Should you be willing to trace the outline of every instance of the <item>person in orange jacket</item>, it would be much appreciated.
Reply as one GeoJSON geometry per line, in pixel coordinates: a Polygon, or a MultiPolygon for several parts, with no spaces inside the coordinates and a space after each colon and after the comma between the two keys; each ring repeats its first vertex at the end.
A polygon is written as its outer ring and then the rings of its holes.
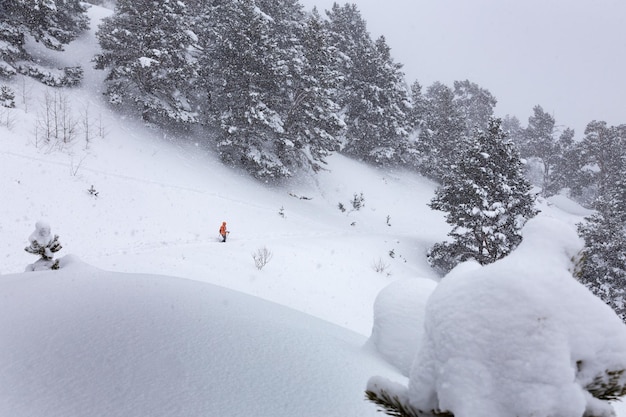
{"type": "Polygon", "coordinates": [[[222,242],[225,242],[228,234],[231,232],[227,231],[226,224],[225,220],[220,227],[219,232],[222,238],[222,242]]]}

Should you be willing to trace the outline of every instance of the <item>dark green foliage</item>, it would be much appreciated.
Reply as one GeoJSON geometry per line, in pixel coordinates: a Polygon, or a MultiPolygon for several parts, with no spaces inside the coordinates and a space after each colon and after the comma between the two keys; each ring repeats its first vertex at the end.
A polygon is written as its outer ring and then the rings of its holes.
{"type": "Polygon", "coordinates": [[[412,129],[410,114],[410,94],[406,86],[400,64],[394,62],[385,39],[381,37],[374,42],[370,38],[365,22],[355,4],[339,6],[336,2],[328,13],[328,24],[334,46],[339,53],[338,69],[343,75],[343,80],[338,101],[343,111],[346,125],[346,137],[342,151],[350,155],[378,165],[405,163],[412,159],[412,146],[408,139],[412,129]]]}
{"type": "Polygon", "coordinates": [[[620,170],[623,163],[623,156],[626,151],[626,125],[612,126],[608,126],[606,122],[602,121],[592,121],[587,126],[585,130],[585,136],[579,147],[579,151],[582,155],[584,166],[582,167],[589,176],[590,181],[600,194],[620,176],[620,170]]]}
{"type": "Polygon", "coordinates": [[[77,0],[38,0],[32,1],[22,0],[0,1],[0,76],[9,77],[19,73],[28,75],[33,72],[47,72],[34,64],[34,60],[26,49],[26,37],[31,36],[46,47],[50,49],[59,51],[81,33],[88,28],[88,20],[85,6],[77,0]]]}
{"type": "Polygon", "coordinates": [[[592,396],[601,400],[609,401],[618,400],[626,394],[626,378],[624,378],[625,369],[612,371],[606,370],[604,374],[596,376],[593,381],[593,382],[585,386],[585,390],[589,392],[592,396]]]}
{"type": "Polygon", "coordinates": [[[379,407],[381,411],[388,415],[396,417],[453,417],[453,414],[449,412],[436,412],[438,411],[425,412],[415,409],[411,405],[400,400],[399,396],[392,396],[382,388],[377,391],[368,390],[365,392],[367,400],[371,401],[379,407]]]}
{"type": "Polygon", "coordinates": [[[294,144],[282,151],[281,158],[290,165],[300,165],[309,166],[314,172],[322,169],[326,157],[339,147],[339,136],[345,127],[337,100],[338,89],[342,76],[336,69],[336,51],[330,42],[330,36],[319,14],[314,10],[305,20],[301,32],[301,45],[293,45],[294,50],[303,52],[300,57],[296,57],[293,61],[300,64],[293,66],[290,86],[286,94],[286,106],[283,111],[285,122],[285,136],[294,144]]]}
{"type": "Polygon", "coordinates": [[[54,254],[62,249],[62,247],[56,234],[54,237],[45,244],[41,244],[35,239],[31,239],[29,246],[23,249],[27,252],[41,257],[36,262],[28,267],[26,271],[31,271],[51,269],[55,270],[59,269],[59,260],[54,260],[54,254]]]}
{"type": "Polygon", "coordinates": [[[7,86],[3,85],[1,86],[0,87],[0,106],[8,108],[14,108],[15,106],[15,94],[11,88],[7,86]]]}
{"type": "Polygon", "coordinates": [[[522,157],[522,152],[524,140],[524,129],[521,125],[521,123],[517,117],[508,115],[502,119],[502,128],[506,135],[509,140],[511,140],[516,147],[522,157]]]}
{"type": "Polygon", "coordinates": [[[291,145],[289,140],[281,135],[285,132],[284,123],[280,110],[283,100],[282,91],[290,69],[273,54],[279,48],[271,30],[272,19],[260,11],[252,0],[219,3],[210,9],[211,25],[204,41],[201,63],[203,70],[203,80],[210,95],[207,112],[210,122],[219,128],[217,144],[222,160],[230,165],[242,167],[257,178],[277,178],[290,176],[289,168],[279,159],[280,150],[291,145]]]}
{"type": "Polygon", "coordinates": [[[428,88],[426,94],[421,98],[419,110],[422,115],[419,125],[419,135],[417,144],[418,158],[418,167],[422,174],[437,181],[442,181],[443,177],[450,171],[467,145],[465,133],[466,123],[460,108],[455,101],[454,91],[438,81],[428,88]]]}
{"type": "Polygon", "coordinates": [[[29,253],[37,255],[40,255],[41,258],[45,260],[49,260],[53,259],[53,254],[57,252],[63,248],[58,240],[58,235],[54,235],[54,238],[46,245],[40,245],[36,240],[31,242],[30,246],[26,247],[25,250],[29,253]]]}
{"type": "Polygon", "coordinates": [[[541,175],[540,185],[542,189],[542,194],[545,198],[555,193],[553,185],[554,181],[553,176],[553,172],[563,152],[562,145],[556,138],[555,121],[554,117],[544,111],[541,106],[535,106],[533,110],[533,114],[528,120],[528,125],[524,132],[524,142],[521,148],[522,155],[527,158],[535,157],[541,162],[543,169],[541,175]]]}
{"type": "Polygon", "coordinates": [[[190,55],[190,51],[195,47],[195,36],[191,30],[189,11],[182,2],[171,0],[119,0],[114,15],[104,20],[97,33],[102,52],[95,57],[96,68],[108,70],[106,81],[106,93],[111,103],[116,105],[129,104],[140,111],[144,120],[151,122],[195,123],[197,118],[192,89],[197,77],[197,65],[190,55]]]}
{"type": "Polygon", "coordinates": [[[458,106],[466,124],[465,135],[470,136],[475,129],[487,130],[489,121],[493,116],[493,112],[497,102],[496,98],[487,90],[468,80],[463,81],[454,81],[454,87],[455,103],[458,106]]]}
{"type": "Polygon", "coordinates": [[[339,148],[339,138],[344,126],[339,106],[336,101],[341,75],[337,70],[337,53],[330,40],[330,34],[317,13],[305,14],[296,0],[266,1],[238,0],[230,2],[216,2],[204,8],[204,18],[198,21],[201,51],[199,58],[201,72],[200,83],[206,94],[207,99],[204,111],[205,123],[217,127],[217,147],[224,162],[244,169],[255,177],[266,180],[292,176],[299,169],[321,170],[330,152],[339,148]]]}
{"type": "Polygon", "coordinates": [[[530,185],[523,176],[521,163],[517,152],[502,130],[500,119],[491,119],[487,132],[477,131],[466,149],[459,157],[459,161],[445,177],[441,186],[430,204],[430,208],[447,212],[446,221],[454,227],[449,234],[453,241],[436,244],[428,254],[431,265],[445,273],[460,262],[470,259],[474,259],[481,264],[491,263],[509,254],[522,240],[520,231],[526,221],[537,213],[534,207],[534,198],[530,193],[530,185]]]}
{"type": "Polygon", "coordinates": [[[567,188],[576,192],[579,188],[579,183],[576,179],[581,167],[579,161],[576,143],[574,141],[574,130],[567,128],[561,134],[556,142],[557,152],[550,161],[552,168],[550,175],[545,179],[543,194],[548,196],[557,194],[562,188],[567,188]]]}
{"type": "Polygon", "coordinates": [[[586,241],[577,266],[576,275],[580,281],[605,302],[614,309],[617,315],[626,322],[626,157],[622,157],[623,166],[614,177],[614,182],[603,187],[599,198],[596,203],[597,212],[586,219],[584,223],[578,225],[578,233],[586,241]]]}
{"type": "Polygon", "coordinates": [[[71,87],[79,85],[83,77],[83,71],[82,67],[68,67],[58,70],[53,70],[45,69],[41,67],[33,65],[20,65],[17,66],[20,73],[38,80],[44,84],[53,87],[71,87]]]}

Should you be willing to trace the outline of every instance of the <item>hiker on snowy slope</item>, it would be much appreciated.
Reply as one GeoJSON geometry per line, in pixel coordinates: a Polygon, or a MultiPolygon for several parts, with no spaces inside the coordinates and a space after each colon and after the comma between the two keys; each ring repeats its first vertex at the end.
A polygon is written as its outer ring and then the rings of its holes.
{"type": "Polygon", "coordinates": [[[222,238],[222,242],[225,242],[227,237],[227,234],[231,232],[227,231],[226,224],[225,220],[220,227],[219,232],[222,238]]]}

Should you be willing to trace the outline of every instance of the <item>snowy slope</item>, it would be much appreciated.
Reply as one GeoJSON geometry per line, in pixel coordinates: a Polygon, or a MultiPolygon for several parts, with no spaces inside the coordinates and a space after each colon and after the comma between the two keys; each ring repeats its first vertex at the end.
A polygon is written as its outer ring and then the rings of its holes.
{"type": "MultiPolygon", "coordinates": [[[[86,81],[81,89],[64,91],[78,120],[87,108],[94,124],[102,124],[108,134],[86,143],[81,136],[62,150],[35,144],[35,128],[40,117],[45,89],[31,80],[24,81],[28,93],[25,102],[18,101],[13,128],[0,127],[0,188],[9,198],[3,203],[0,230],[0,250],[4,255],[0,273],[19,273],[35,259],[23,250],[37,220],[47,220],[65,248],[59,254],[73,254],[92,265],[105,270],[173,275],[212,283],[242,291],[298,309],[367,335],[371,328],[371,308],[376,294],[392,280],[420,276],[435,278],[423,256],[427,247],[444,237],[448,229],[442,215],[425,207],[436,185],[412,173],[375,170],[335,154],[329,161],[329,170],[315,177],[270,187],[222,165],[207,144],[208,139],[170,136],[110,110],[100,99],[102,73],[86,67],[86,81]],[[256,270],[252,254],[264,247],[273,253],[272,261],[262,270],[256,270]],[[337,206],[341,201],[347,208],[354,195],[364,193],[365,207],[359,211],[341,213],[337,206]],[[232,233],[226,246],[217,242],[217,229],[226,220],[232,233]],[[98,192],[97,199],[86,192],[92,185],[98,192]],[[380,274],[375,271],[374,265],[386,266],[380,274]]],[[[58,60],[60,65],[87,62],[95,46],[92,34],[74,42],[58,60]]],[[[95,20],[109,11],[92,6],[90,12],[95,20]]],[[[15,80],[15,91],[22,90],[22,80],[15,80]]]]}
{"type": "Polygon", "coordinates": [[[162,276],[115,274],[101,271],[75,261],[58,272],[41,272],[1,276],[0,281],[1,295],[0,314],[0,414],[15,417],[36,416],[63,417],[80,416],[101,417],[216,416],[358,416],[377,415],[374,407],[364,401],[363,384],[372,372],[394,373],[389,367],[363,349],[364,337],[298,312],[208,284],[162,276]]]}

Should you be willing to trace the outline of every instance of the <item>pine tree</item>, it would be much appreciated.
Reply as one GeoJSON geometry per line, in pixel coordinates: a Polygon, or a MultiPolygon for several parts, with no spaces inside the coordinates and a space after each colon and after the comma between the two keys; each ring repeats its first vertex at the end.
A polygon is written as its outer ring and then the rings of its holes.
{"type": "Polygon", "coordinates": [[[545,195],[553,195],[566,188],[570,190],[570,193],[576,194],[580,194],[584,181],[581,175],[581,155],[578,144],[574,140],[575,133],[573,129],[566,128],[559,137],[556,143],[557,152],[551,160],[552,166],[552,172],[545,186],[546,190],[545,195]]]}
{"type": "Polygon", "coordinates": [[[341,59],[339,69],[345,76],[339,103],[343,110],[347,127],[343,151],[348,154],[379,165],[394,164],[406,162],[407,156],[412,151],[408,138],[412,130],[410,114],[410,96],[400,64],[393,62],[389,48],[383,36],[373,43],[367,30],[366,23],[355,5],[348,4],[341,6],[335,3],[331,11],[327,12],[329,19],[328,25],[333,37],[334,45],[340,53],[341,59]]]}
{"type": "Polygon", "coordinates": [[[418,132],[424,127],[426,118],[427,110],[427,100],[422,90],[422,85],[418,81],[414,81],[410,88],[411,92],[411,97],[412,107],[410,113],[411,124],[418,132]]]}
{"type": "Polygon", "coordinates": [[[220,2],[210,7],[208,21],[202,41],[203,52],[200,58],[203,82],[209,98],[206,114],[208,123],[218,127],[217,146],[222,160],[227,164],[243,168],[257,178],[267,179],[291,176],[291,171],[278,155],[293,144],[285,137],[284,119],[280,111],[284,104],[283,88],[290,68],[277,57],[278,45],[271,32],[272,17],[261,11],[252,0],[237,0],[230,2],[220,2]]]}
{"type": "Polygon", "coordinates": [[[444,272],[448,271],[460,262],[473,258],[481,264],[491,263],[509,254],[522,240],[520,231],[526,221],[537,213],[534,207],[534,199],[530,192],[530,185],[523,176],[521,163],[517,152],[502,130],[500,119],[491,119],[486,131],[476,131],[467,147],[450,173],[444,176],[443,185],[439,188],[430,204],[430,208],[447,212],[446,222],[454,226],[449,235],[454,241],[436,244],[429,252],[429,262],[435,267],[444,272]]]}
{"type": "Polygon", "coordinates": [[[40,257],[35,263],[27,266],[26,271],[54,270],[59,269],[59,260],[54,260],[54,254],[63,248],[62,247],[58,239],[58,235],[52,235],[50,227],[46,222],[38,221],[36,224],[36,228],[29,238],[29,245],[25,249],[26,252],[36,255],[40,257]]]}
{"type": "Polygon", "coordinates": [[[507,138],[513,142],[521,156],[523,156],[522,152],[524,140],[524,129],[521,125],[520,121],[516,116],[506,115],[502,120],[502,127],[503,131],[507,134],[507,138]]]}
{"type": "Polygon", "coordinates": [[[561,154],[561,150],[558,145],[555,135],[555,121],[554,117],[544,111],[540,105],[533,108],[533,114],[528,120],[528,125],[524,132],[525,143],[522,151],[528,157],[535,157],[542,162],[543,168],[541,184],[542,190],[542,195],[546,197],[551,195],[549,186],[552,181],[553,170],[557,160],[561,154]]]}
{"type": "Polygon", "coordinates": [[[466,122],[455,98],[453,90],[441,83],[437,82],[428,88],[423,101],[424,110],[423,117],[416,147],[418,152],[418,163],[420,171],[425,175],[440,182],[446,173],[449,173],[453,165],[459,160],[459,156],[467,146],[467,138],[465,134],[466,122]]]}
{"type": "Polygon", "coordinates": [[[195,107],[193,90],[197,77],[197,65],[191,53],[196,45],[196,36],[191,29],[189,12],[183,1],[171,0],[118,0],[114,15],[104,20],[96,34],[103,52],[95,57],[96,68],[109,71],[106,78],[107,94],[111,103],[118,105],[127,103],[139,110],[145,121],[164,123],[171,121],[179,123],[193,123],[197,121],[197,112],[195,107]]]}
{"type": "Polygon", "coordinates": [[[34,40],[41,43],[47,48],[59,51],[88,28],[88,20],[85,6],[78,0],[5,0],[0,2],[0,76],[7,77],[20,73],[34,76],[51,85],[62,84],[65,80],[56,78],[48,72],[42,70],[34,64],[35,60],[26,49],[26,36],[32,36],[34,40]]]}
{"type": "Polygon", "coordinates": [[[584,223],[578,224],[578,232],[585,242],[577,268],[576,275],[583,284],[615,310],[622,320],[626,321],[626,154],[621,157],[621,168],[617,173],[612,183],[606,185],[596,204],[597,212],[586,219],[584,223]]]}
{"type": "Polygon", "coordinates": [[[608,126],[606,122],[602,121],[592,121],[587,126],[585,130],[585,137],[580,145],[583,161],[583,169],[589,178],[590,185],[595,187],[597,195],[601,195],[605,193],[604,189],[608,187],[618,179],[622,162],[622,158],[626,147],[626,125],[612,126],[608,126]]]}
{"type": "Polygon", "coordinates": [[[454,81],[454,89],[455,101],[461,113],[466,125],[465,135],[470,136],[475,129],[486,130],[488,126],[489,121],[493,116],[494,108],[497,103],[496,98],[486,89],[482,88],[475,83],[466,80],[464,81],[454,81]]]}
{"type": "Polygon", "coordinates": [[[291,159],[297,164],[304,164],[310,166],[314,171],[318,171],[325,162],[325,158],[333,151],[339,147],[339,136],[345,127],[337,101],[337,90],[342,75],[335,70],[335,50],[330,44],[329,35],[318,12],[315,8],[312,13],[306,19],[302,34],[302,50],[303,54],[301,64],[292,74],[290,108],[286,111],[285,122],[285,135],[293,142],[292,151],[296,153],[291,159]]]}

